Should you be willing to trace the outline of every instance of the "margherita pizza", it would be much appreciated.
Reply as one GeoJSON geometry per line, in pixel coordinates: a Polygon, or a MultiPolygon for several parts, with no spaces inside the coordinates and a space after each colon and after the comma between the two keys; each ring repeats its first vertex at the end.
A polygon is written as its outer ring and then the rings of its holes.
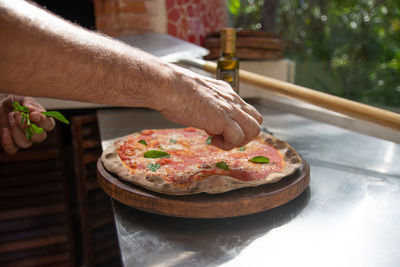
{"type": "Polygon", "coordinates": [[[122,179],[150,190],[165,194],[176,195],[194,194],[204,192],[212,194],[226,192],[237,188],[258,186],[263,184],[276,182],[292,173],[301,166],[301,159],[294,149],[286,143],[262,131],[259,136],[243,147],[227,151],[222,150],[210,144],[210,138],[204,131],[193,128],[144,130],[139,133],[134,133],[117,140],[103,152],[101,159],[106,169],[117,175],[122,179]]]}

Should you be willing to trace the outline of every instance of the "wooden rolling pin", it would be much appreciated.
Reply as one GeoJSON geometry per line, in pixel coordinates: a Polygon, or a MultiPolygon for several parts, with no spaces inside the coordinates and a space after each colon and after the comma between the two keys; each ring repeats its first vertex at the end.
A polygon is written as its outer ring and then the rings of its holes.
{"type": "MultiPolygon", "coordinates": [[[[304,87],[271,78],[240,69],[239,76],[241,81],[278,94],[296,99],[346,115],[355,118],[370,122],[393,129],[400,131],[400,114],[371,106],[321,92],[304,87]]],[[[184,60],[182,63],[202,68],[204,70],[215,75],[217,68],[216,63],[207,61],[189,60],[184,60]]]]}

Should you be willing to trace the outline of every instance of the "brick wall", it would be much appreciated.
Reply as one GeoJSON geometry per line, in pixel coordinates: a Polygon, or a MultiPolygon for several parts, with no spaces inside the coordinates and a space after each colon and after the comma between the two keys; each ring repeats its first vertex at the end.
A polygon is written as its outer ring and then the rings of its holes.
{"type": "Polygon", "coordinates": [[[206,34],[213,31],[218,31],[226,25],[227,18],[225,0],[93,0],[95,8],[96,26],[97,30],[111,36],[118,36],[136,33],[150,32],[167,33],[185,40],[198,44],[202,44],[206,34]]]}
{"type": "Polygon", "coordinates": [[[165,0],[93,0],[95,9],[96,29],[99,31],[111,36],[120,36],[134,33],[155,32],[166,33],[165,16],[165,0]]]}

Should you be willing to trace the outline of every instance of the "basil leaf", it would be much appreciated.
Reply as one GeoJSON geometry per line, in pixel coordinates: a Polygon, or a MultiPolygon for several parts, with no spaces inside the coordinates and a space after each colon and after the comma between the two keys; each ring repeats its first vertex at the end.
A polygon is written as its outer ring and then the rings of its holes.
{"type": "Polygon", "coordinates": [[[19,103],[19,102],[14,101],[12,104],[14,113],[15,112],[20,112],[21,116],[21,124],[22,124],[26,121],[27,121],[27,125],[30,125],[29,110],[26,106],[21,106],[19,103]]]}
{"type": "Polygon", "coordinates": [[[40,134],[45,130],[42,128],[37,126],[37,125],[33,123],[32,122],[31,127],[34,133],[39,134],[40,134]]]}
{"type": "Polygon", "coordinates": [[[174,144],[178,141],[177,140],[173,139],[170,139],[170,143],[174,144]]]}
{"type": "Polygon", "coordinates": [[[30,120],[30,119],[28,114],[26,113],[21,112],[20,115],[21,113],[21,124],[23,124],[26,120],[27,122],[28,127],[31,123],[30,120]]]}
{"type": "Polygon", "coordinates": [[[209,136],[206,140],[206,144],[211,145],[211,138],[213,137],[209,136]]]}
{"type": "Polygon", "coordinates": [[[146,146],[147,146],[147,142],[143,139],[139,140],[138,143],[140,143],[146,146]]]}
{"type": "Polygon", "coordinates": [[[43,112],[41,113],[49,117],[52,117],[66,124],[69,124],[69,122],[60,112],[56,111],[45,111],[47,112],[43,112]]]}
{"type": "Polygon", "coordinates": [[[31,140],[32,136],[34,135],[34,131],[33,131],[32,127],[29,127],[25,129],[25,134],[27,139],[30,140],[31,140]]]}
{"type": "Polygon", "coordinates": [[[34,134],[40,134],[45,130],[42,128],[37,126],[37,125],[33,123],[29,125],[31,126],[27,128],[26,127],[25,132],[26,137],[28,140],[32,140],[30,139],[32,138],[34,134]]]}
{"type": "Polygon", "coordinates": [[[31,124],[31,122],[30,118],[29,113],[22,113],[20,114],[24,116],[28,126],[32,125],[31,124]]]}
{"type": "Polygon", "coordinates": [[[226,162],[222,161],[221,161],[217,163],[216,162],[216,167],[217,167],[224,170],[229,170],[229,168],[226,162]]]}
{"type": "Polygon", "coordinates": [[[262,164],[268,163],[270,162],[269,158],[262,156],[256,156],[248,160],[250,161],[250,162],[262,164]]]}
{"type": "Polygon", "coordinates": [[[161,164],[160,163],[152,164],[154,163],[149,163],[148,165],[147,163],[147,168],[153,171],[154,172],[160,168],[161,166],[161,164]]]}
{"type": "Polygon", "coordinates": [[[28,107],[20,105],[20,103],[16,101],[15,100],[12,104],[13,108],[13,111],[18,111],[22,112],[29,113],[29,111],[28,107]]]}
{"type": "Polygon", "coordinates": [[[245,151],[246,148],[243,146],[244,147],[240,147],[239,150],[240,151],[245,151]]]}
{"type": "Polygon", "coordinates": [[[170,156],[171,155],[164,151],[154,150],[149,150],[145,152],[144,155],[145,158],[169,158],[170,156]]]}

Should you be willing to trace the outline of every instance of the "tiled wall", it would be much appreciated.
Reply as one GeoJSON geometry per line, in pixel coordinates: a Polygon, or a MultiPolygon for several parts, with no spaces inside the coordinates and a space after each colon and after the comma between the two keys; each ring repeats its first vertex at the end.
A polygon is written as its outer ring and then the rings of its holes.
{"type": "Polygon", "coordinates": [[[198,44],[203,44],[204,38],[207,33],[214,31],[218,31],[226,25],[227,18],[225,0],[166,0],[167,15],[168,23],[168,33],[179,38],[198,44]]]}
{"type": "Polygon", "coordinates": [[[96,23],[97,30],[106,34],[113,36],[118,36],[136,33],[150,32],[167,33],[185,40],[198,44],[202,44],[206,34],[213,31],[218,31],[226,25],[227,18],[225,0],[94,0],[96,23]]]}

